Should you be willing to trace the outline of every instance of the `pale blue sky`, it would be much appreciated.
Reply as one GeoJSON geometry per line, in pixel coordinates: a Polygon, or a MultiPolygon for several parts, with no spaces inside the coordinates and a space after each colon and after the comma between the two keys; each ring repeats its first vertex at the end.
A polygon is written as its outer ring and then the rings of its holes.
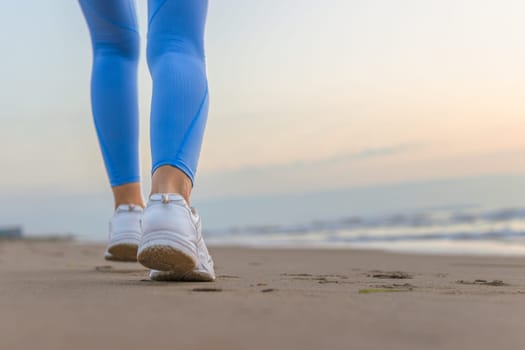
{"type": "MultiPolygon", "coordinates": [[[[312,1],[308,0],[211,0],[206,37],[211,105],[195,190],[196,198],[206,199],[244,194],[300,192],[419,180],[491,174],[525,174],[525,90],[523,86],[525,79],[525,3],[515,0],[490,1],[476,0],[345,0],[312,1]]],[[[76,1],[66,0],[42,1],[30,0],[23,2],[0,2],[2,60],[0,67],[2,101],[0,139],[0,194],[23,192],[78,194],[109,191],[91,119],[89,100],[89,82],[91,51],[87,29],[76,1]]],[[[148,133],[148,115],[151,84],[143,54],[140,69],[141,157],[147,192],[150,163],[148,133]]],[[[146,1],[137,0],[141,32],[145,39],[146,1]]]]}

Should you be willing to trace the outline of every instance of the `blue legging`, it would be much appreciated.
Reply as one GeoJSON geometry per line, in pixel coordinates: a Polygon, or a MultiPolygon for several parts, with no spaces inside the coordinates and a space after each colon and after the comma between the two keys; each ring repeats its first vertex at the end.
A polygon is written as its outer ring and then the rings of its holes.
{"type": "MultiPolygon", "coordinates": [[[[150,136],[152,160],[152,175],[159,166],[169,165],[179,168],[189,177],[193,185],[208,113],[208,87],[206,73],[204,49],[204,31],[208,0],[148,0],[147,60],[153,83],[150,122],[150,136]]],[[[137,92],[137,70],[140,44],[134,0],[79,0],[90,31],[94,55],[91,84],[91,99],[93,116],[100,147],[111,186],[140,181],[139,154],[138,150],[139,126],[137,92]]]]}

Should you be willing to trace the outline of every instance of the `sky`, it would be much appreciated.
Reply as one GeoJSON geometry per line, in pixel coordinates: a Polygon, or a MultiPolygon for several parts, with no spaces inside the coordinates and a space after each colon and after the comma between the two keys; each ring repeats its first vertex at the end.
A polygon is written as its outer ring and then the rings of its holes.
{"type": "MultiPolygon", "coordinates": [[[[290,194],[417,181],[496,175],[525,175],[525,90],[522,85],[525,80],[525,3],[518,0],[487,1],[483,0],[317,0],[225,0],[210,1],[206,31],[206,50],[210,92],[210,109],[193,198],[208,200],[244,195],[290,194]]],[[[110,191],[91,118],[89,84],[92,55],[88,31],[77,2],[68,0],[42,1],[30,0],[23,2],[0,2],[2,60],[0,64],[2,107],[0,111],[0,196],[47,194],[79,196],[96,193],[106,196],[110,191]]],[[[148,126],[151,83],[143,50],[139,69],[141,128],[141,162],[146,194],[149,189],[150,160],[148,126]]],[[[136,0],[144,49],[147,17],[145,0],[136,0]]]]}

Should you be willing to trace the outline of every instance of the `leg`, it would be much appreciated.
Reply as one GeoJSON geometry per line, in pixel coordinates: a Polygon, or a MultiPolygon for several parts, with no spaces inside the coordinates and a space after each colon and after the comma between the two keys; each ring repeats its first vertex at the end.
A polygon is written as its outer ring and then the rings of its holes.
{"type": "Polygon", "coordinates": [[[193,186],[208,112],[208,90],[204,52],[204,30],[207,11],[207,0],[148,0],[149,16],[147,58],[153,81],[153,94],[151,110],[151,148],[153,164],[152,169],[152,193],[180,193],[189,204],[190,193],[193,186]]]}
{"type": "Polygon", "coordinates": [[[201,281],[211,281],[215,279],[214,265],[203,239],[201,220],[195,207],[189,207],[189,197],[193,184],[207,117],[208,105],[208,92],[203,44],[204,28],[207,9],[207,0],[148,0],[149,20],[147,58],[153,81],[153,95],[151,113],[152,189],[142,220],[142,235],[138,252],[138,262],[151,269],[150,278],[154,280],[201,281]]]}
{"type": "Polygon", "coordinates": [[[138,115],[137,86],[137,69],[139,54],[139,35],[137,29],[137,22],[133,0],[79,0],[83,12],[90,30],[93,49],[93,65],[91,83],[91,98],[94,123],[105,165],[115,199],[115,207],[121,204],[137,204],[144,207],[140,185],[140,175],[138,151],[139,122],[138,115]]]}

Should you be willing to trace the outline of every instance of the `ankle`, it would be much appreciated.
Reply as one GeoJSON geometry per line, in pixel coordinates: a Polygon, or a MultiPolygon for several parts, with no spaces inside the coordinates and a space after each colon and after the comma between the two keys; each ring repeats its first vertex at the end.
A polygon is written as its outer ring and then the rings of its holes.
{"type": "Polygon", "coordinates": [[[179,169],[173,166],[168,165],[157,168],[152,177],[152,186],[150,195],[157,193],[177,193],[184,197],[189,206],[190,202],[190,197],[192,189],[192,183],[189,177],[179,169]]]}
{"type": "Polygon", "coordinates": [[[131,204],[141,206],[143,209],[145,206],[144,201],[142,195],[141,187],[140,183],[130,183],[122,185],[116,186],[112,188],[114,197],[115,210],[119,205],[126,204],[131,204]]]}

